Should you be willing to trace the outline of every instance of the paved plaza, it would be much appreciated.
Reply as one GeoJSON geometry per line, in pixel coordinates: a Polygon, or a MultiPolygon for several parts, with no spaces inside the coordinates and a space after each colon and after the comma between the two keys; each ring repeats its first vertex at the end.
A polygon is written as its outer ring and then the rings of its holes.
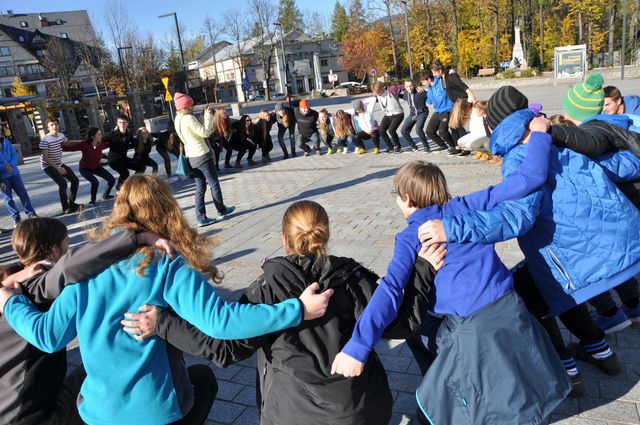
{"type": "MultiPolygon", "coordinates": [[[[493,165],[439,153],[405,152],[401,154],[355,155],[351,148],[349,153],[295,158],[283,161],[278,149],[273,150],[273,163],[220,175],[226,205],[236,205],[236,213],[226,220],[204,229],[204,234],[218,238],[215,261],[226,276],[218,288],[223,297],[234,300],[261,272],[260,259],[284,254],[279,237],[281,219],[285,210],[292,202],[302,199],[312,199],[323,205],[329,214],[331,223],[330,254],[352,257],[383,276],[392,254],[395,234],[406,225],[395,203],[392,184],[393,174],[403,163],[417,159],[427,159],[439,165],[447,177],[451,194],[458,195],[481,189],[500,180],[499,168],[493,165]]],[[[608,377],[589,365],[580,364],[587,387],[587,395],[579,400],[567,399],[554,413],[550,422],[565,425],[640,424],[640,352],[637,348],[640,337],[640,326],[635,325],[607,338],[625,366],[623,374],[614,378],[608,377]]],[[[213,367],[219,384],[219,392],[209,417],[209,424],[259,424],[255,400],[255,360],[251,359],[224,369],[213,367]]],[[[376,348],[387,371],[394,399],[392,424],[412,424],[416,409],[414,392],[421,379],[418,368],[403,341],[384,341],[376,348]]],[[[40,169],[37,157],[28,157],[20,170],[40,216],[55,216],[60,210],[56,187],[40,169]]],[[[110,211],[112,203],[101,203],[97,208],[85,211],[78,221],[74,215],[60,217],[69,227],[72,244],[81,243],[88,228],[99,223],[110,211]]],[[[567,85],[522,88],[531,100],[545,103],[547,113],[560,112],[560,99],[567,85]]],[[[173,184],[174,193],[189,220],[195,224],[193,181],[187,180],[173,184]]],[[[508,267],[516,264],[522,257],[516,241],[498,244],[497,250],[508,267]]],[[[10,252],[10,235],[6,233],[0,235],[0,261],[5,262],[14,258],[10,252]]],[[[637,79],[623,82],[614,81],[625,93],[640,87],[637,79]]],[[[88,202],[89,184],[80,177],[79,202],[88,202]]],[[[349,99],[327,101],[330,112],[348,106],[349,99]]],[[[77,171],[79,154],[65,154],[65,162],[77,171]]],[[[70,364],[76,364],[81,360],[77,348],[69,347],[70,364]]],[[[0,227],[10,227],[11,221],[5,214],[0,221],[0,227]]],[[[477,97],[482,100],[490,95],[491,91],[477,90],[477,97]]],[[[211,197],[207,195],[209,212],[214,213],[211,197]]],[[[473,284],[474,270],[468,270],[469,284],[473,284]]],[[[318,109],[321,102],[311,101],[311,107],[318,109]]],[[[189,364],[201,361],[188,357],[189,364]]]]}

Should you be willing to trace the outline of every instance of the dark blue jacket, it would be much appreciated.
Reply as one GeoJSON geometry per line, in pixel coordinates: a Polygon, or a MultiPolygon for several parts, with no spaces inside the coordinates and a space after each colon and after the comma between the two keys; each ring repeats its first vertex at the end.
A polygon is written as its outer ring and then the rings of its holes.
{"type": "MultiPolygon", "coordinates": [[[[530,193],[545,181],[551,137],[543,133],[533,133],[526,164],[502,183],[463,197],[456,197],[444,205],[433,205],[413,212],[407,219],[408,227],[397,234],[393,257],[388,267],[386,276],[382,279],[371,300],[358,320],[351,339],[341,351],[364,363],[372,348],[378,341],[386,327],[396,318],[403,298],[403,291],[411,275],[421,245],[418,236],[418,227],[427,221],[460,214],[478,209],[489,209],[508,199],[516,199],[524,193],[530,193]]],[[[436,313],[460,316],[467,316],[499,298],[512,288],[512,277],[497,255],[492,244],[448,244],[446,262],[435,278],[436,293],[434,309],[436,313]],[[474,278],[470,280],[463,276],[472,269],[474,278]]]]}

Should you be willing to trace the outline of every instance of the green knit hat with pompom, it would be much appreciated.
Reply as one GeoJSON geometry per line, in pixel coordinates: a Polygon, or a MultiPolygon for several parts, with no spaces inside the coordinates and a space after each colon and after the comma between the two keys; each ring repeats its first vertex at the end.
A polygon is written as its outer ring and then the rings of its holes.
{"type": "Polygon", "coordinates": [[[603,89],[604,79],[601,73],[593,73],[588,76],[585,82],[576,84],[568,90],[562,102],[563,109],[571,119],[582,122],[593,116],[601,114],[604,102],[604,93],[603,89]]]}

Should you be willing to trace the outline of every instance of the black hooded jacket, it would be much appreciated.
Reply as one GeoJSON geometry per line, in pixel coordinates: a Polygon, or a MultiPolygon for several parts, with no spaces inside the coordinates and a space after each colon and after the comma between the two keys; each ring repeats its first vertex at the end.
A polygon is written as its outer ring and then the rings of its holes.
{"type": "MultiPolygon", "coordinates": [[[[355,323],[369,301],[377,285],[378,276],[352,259],[330,256],[325,263],[309,257],[288,256],[271,259],[263,265],[264,274],[247,289],[239,302],[264,303],[272,304],[300,295],[311,282],[318,282],[322,290],[335,289],[326,314],[319,319],[304,322],[298,327],[254,339],[233,341],[216,340],[205,335],[170,311],[163,312],[156,326],[156,333],[178,349],[213,361],[222,367],[248,358],[257,350],[257,364],[260,398],[261,424],[315,424],[364,425],[387,424],[390,418],[392,401],[385,371],[375,352],[371,353],[360,376],[349,379],[339,375],[331,375],[332,362],[351,336],[355,323]]],[[[414,275],[414,282],[408,285],[398,319],[385,331],[384,338],[407,338],[418,328],[427,312],[428,294],[432,285],[434,273],[426,261],[419,258],[414,275]]]]}

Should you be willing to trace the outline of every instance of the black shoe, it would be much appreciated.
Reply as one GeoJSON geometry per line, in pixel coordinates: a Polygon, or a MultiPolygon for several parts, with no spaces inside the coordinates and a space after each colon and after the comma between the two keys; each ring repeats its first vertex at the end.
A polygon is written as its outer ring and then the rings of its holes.
{"type": "Polygon", "coordinates": [[[107,194],[102,197],[102,200],[106,201],[107,200],[113,199],[114,197],[114,196],[110,194],[107,194]]]}
{"type": "Polygon", "coordinates": [[[575,352],[575,357],[579,360],[592,364],[608,375],[613,376],[620,374],[622,370],[621,366],[615,353],[608,357],[603,359],[596,359],[589,353],[588,353],[584,347],[577,343],[574,342],[567,345],[567,348],[575,352]]]}
{"type": "Polygon", "coordinates": [[[86,205],[82,204],[71,203],[68,209],[69,209],[69,211],[73,213],[76,212],[84,210],[85,206],[86,205]]]}
{"type": "Polygon", "coordinates": [[[577,374],[569,377],[572,385],[572,389],[568,395],[571,397],[575,398],[584,396],[585,392],[585,386],[582,377],[582,375],[579,371],[577,374]]]}
{"type": "Polygon", "coordinates": [[[384,151],[384,153],[389,154],[393,152],[390,148],[386,148],[384,151]]]}
{"type": "Polygon", "coordinates": [[[292,157],[294,157],[294,159],[297,155],[295,151],[292,151],[291,156],[292,157]]]}
{"type": "Polygon", "coordinates": [[[411,146],[411,151],[418,151],[418,149],[417,145],[413,144],[411,146]]]}
{"type": "MultiPolygon", "coordinates": [[[[247,159],[247,162],[249,166],[257,165],[258,163],[252,159],[247,159]]],[[[264,163],[264,160],[263,161],[264,163]]]]}
{"type": "Polygon", "coordinates": [[[286,152],[283,157],[283,159],[288,159],[289,157],[289,156],[286,152]]]}
{"type": "Polygon", "coordinates": [[[225,164],[224,167],[226,169],[232,168],[234,167],[230,164],[225,164]]]}
{"type": "Polygon", "coordinates": [[[401,148],[399,147],[395,147],[393,152],[397,154],[397,153],[401,153],[401,148]]]}
{"type": "Polygon", "coordinates": [[[430,150],[433,152],[436,152],[446,150],[447,148],[446,146],[442,146],[438,145],[438,146],[430,150]]]}
{"type": "Polygon", "coordinates": [[[448,151],[448,155],[452,156],[454,155],[458,155],[461,151],[458,150],[454,148],[449,148],[448,151]]]}
{"type": "Polygon", "coordinates": [[[425,153],[432,153],[432,151],[429,147],[425,147],[424,150],[425,153]]]}
{"type": "Polygon", "coordinates": [[[266,155],[262,157],[262,162],[265,163],[270,162],[271,160],[270,156],[268,155],[266,155]]]}
{"type": "Polygon", "coordinates": [[[463,150],[462,152],[457,155],[461,157],[462,157],[470,155],[472,153],[469,151],[463,150]]]}
{"type": "Polygon", "coordinates": [[[322,154],[322,153],[321,149],[315,149],[315,154],[319,156],[323,155],[322,154]]]}

